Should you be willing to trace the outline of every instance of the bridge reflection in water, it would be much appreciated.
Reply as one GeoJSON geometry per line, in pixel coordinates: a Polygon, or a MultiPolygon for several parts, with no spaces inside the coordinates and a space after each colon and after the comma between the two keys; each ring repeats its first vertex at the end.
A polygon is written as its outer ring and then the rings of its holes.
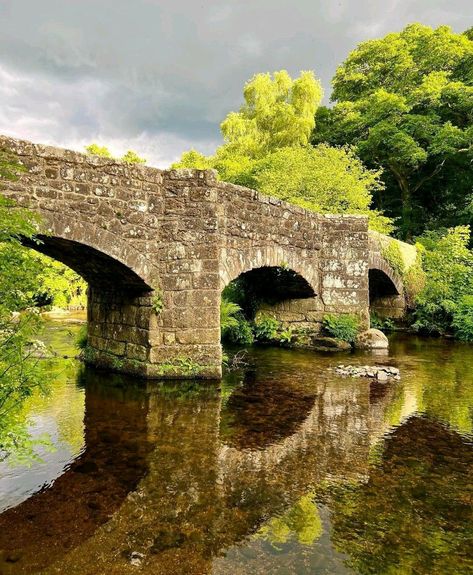
{"type": "MultiPolygon", "coordinates": [[[[369,485],[370,467],[378,455],[380,441],[393,423],[393,405],[397,411],[397,422],[418,407],[405,393],[398,410],[400,386],[342,380],[325,369],[330,360],[311,364],[304,353],[290,352],[290,364],[285,352],[265,350],[266,367],[231,376],[222,389],[189,382],[170,384],[140,392],[128,385],[121,387],[101,386],[96,375],[87,384],[86,407],[86,450],[52,486],[0,516],[1,573],[129,574],[134,573],[166,574],[249,573],[238,568],[239,543],[271,538],[275,518],[283,518],[296,507],[296,514],[313,499],[314,494],[325,492],[327,484],[369,485]]],[[[329,519],[325,506],[312,504],[312,539],[303,526],[299,535],[328,549],[323,567],[331,573],[353,573],[344,564],[345,556],[335,549],[328,533],[321,535],[329,519]]],[[[284,545],[285,537],[273,533],[278,546],[284,545]]],[[[401,427],[420,425],[416,416],[401,427]]]]}

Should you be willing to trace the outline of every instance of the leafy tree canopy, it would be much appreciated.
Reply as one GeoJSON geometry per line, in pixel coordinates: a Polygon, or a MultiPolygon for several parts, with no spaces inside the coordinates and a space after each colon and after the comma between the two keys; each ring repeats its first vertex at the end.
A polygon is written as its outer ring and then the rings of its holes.
{"type": "Polygon", "coordinates": [[[312,143],[326,142],[337,145],[346,144],[354,145],[358,154],[370,167],[383,167],[386,192],[377,196],[378,206],[387,209],[393,216],[401,216],[401,236],[406,237],[422,230],[424,226],[440,220],[446,225],[460,215],[466,223],[471,219],[473,140],[473,43],[470,30],[463,34],[455,34],[446,25],[436,29],[412,23],[399,33],[392,33],[382,38],[361,43],[337,70],[333,82],[332,100],[336,103],[332,109],[320,108],[316,115],[316,127],[312,137],[312,143]]]}
{"type": "MultiPolygon", "coordinates": [[[[34,238],[38,223],[37,217],[19,208],[12,209],[14,204],[0,195],[0,461],[13,454],[22,459],[27,459],[34,455],[33,445],[28,432],[28,424],[22,413],[22,403],[37,389],[44,389],[43,367],[37,358],[34,339],[39,327],[38,316],[33,313],[26,313],[15,319],[11,312],[22,309],[32,304],[32,296],[38,270],[35,266],[20,265],[24,256],[24,249],[19,242],[22,237],[34,238]]],[[[2,180],[14,180],[23,169],[9,154],[0,151],[0,187],[2,180]]]]}
{"type": "Polygon", "coordinates": [[[128,150],[123,156],[119,158],[115,158],[108,149],[107,147],[93,143],[85,147],[86,150],[89,155],[94,155],[106,158],[113,159],[117,159],[126,163],[133,164],[145,164],[147,160],[138,156],[138,154],[132,150],[128,150]]]}
{"type": "Polygon", "coordinates": [[[450,331],[453,321],[454,327],[461,330],[463,326],[458,323],[459,319],[457,315],[464,306],[464,297],[473,295],[473,252],[468,247],[470,236],[470,230],[468,226],[460,226],[450,229],[427,233],[418,239],[418,245],[422,254],[422,265],[426,275],[426,282],[424,288],[416,297],[415,322],[414,327],[426,332],[443,333],[450,331]]]}
{"type": "Polygon", "coordinates": [[[217,150],[214,156],[207,157],[194,150],[184,153],[174,168],[216,169],[222,180],[250,187],[318,212],[369,214],[373,227],[383,231],[389,231],[389,221],[378,213],[370,211],[372,193],[381,187],[378,170],[367,170],[349,148],[332,148],[322,145],[314,149],[308,141],[315,124],[314,116],[322,97],[322,89],[312,72],[302,72],[299,78],[292,80],[285,70],[272,74],[257,74],[243,87],[244,103],[238,112],[231,112],[220,125],[224,142],[217,150]]]}

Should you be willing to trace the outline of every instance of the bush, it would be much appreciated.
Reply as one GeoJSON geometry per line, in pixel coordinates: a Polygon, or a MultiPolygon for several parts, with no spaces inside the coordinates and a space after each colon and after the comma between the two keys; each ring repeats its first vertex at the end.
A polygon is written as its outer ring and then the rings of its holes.
{"type": "Polygon", "coordinates": [[[278,339],[278,330],[280,327],[280,322],[274,318],[270,316],[263,315],[255,320],[254,327],[254,333],[257,340],[265,342],[272,341],[278,339]]]}
{"type": "Polygon", "coordinates": [[[224,296],[221,301],[220,312],[221,337],[222,341],[240,345],[248,345],[254,342],[254,338],[250,324],[245,318],[242,313],[241,308],[238,304],[228,299],[224,296]]]}
{"type": "Polygon", "coordinates": [[[244,318],[242,314],[239,314],[236,318],[238,323],[234,326],[227,329],[223,337],[223,340],[229,343],[240,345],[251,345],[254,341],[254,335],[250,323],[244,318]]]}
{"type": "Polygon", "coordinates": [[[382,249],[382,255],[384,258],[390,265],[400,277],[403,277],[405,272],[405,266],[401,250],[399,244],[394,240],[390,240],[388,244],[382,249]]]}
{"type": "Polygon", "coordinates": [[[226,332],[230,329],[234,328],[238,326],[238,320],[236,316],[241,310],[240,306],[237,304],[224,298],[222,298],[220,306],[220,325],[222,336],[223,338],[226,332]]]}
{"type": "Polygon", "coordinates": [[[75,344],[77,348],[83,351],[86,349],[88,341],[88,337],[87,324],[83,324],[85,325],[82,325],[77,335],[75,340],[75,344]]]}
{"type": "Polygon", "coordinates": [[[370,317],[370,324],[371,328],[380,329],[378,330],[386,331],[393,330],[395,327],[394,321],[390,318],[382,318],[378,316],[376,312],[371,312],[370,317]]]}
{"type": "Polygon", "coordinates": [[[456,337],[462,341],[473,342],[473,295],[465,295],[461,300],[453,314],[452,326],[454,330],[456,337]]]}
{"type": "Polygon", "coordinates": [[[342,314],[338,315],[332,314],[323,316],[323,328],[327,334],[335,338],[352,343],[353,343],[359,330],[359,320],[357,316],[350,314],[342,314]]]}
{"type": "Polygon", "coordinates": [[[443,334],[452,330],[453,326],[453,319],[457,313],[463,314],[460,309],[464,310],[464,297],[473,294],[473,253],[469,250],[470,230],[468,226],[460,226],[441,232],[429,232],[417,240],[423,246],[422,265],[425,272],[425,285],[415,299],[416,308],[414,312],[415,323],[412,325],[415,329],[429,333],[443,334]]]}

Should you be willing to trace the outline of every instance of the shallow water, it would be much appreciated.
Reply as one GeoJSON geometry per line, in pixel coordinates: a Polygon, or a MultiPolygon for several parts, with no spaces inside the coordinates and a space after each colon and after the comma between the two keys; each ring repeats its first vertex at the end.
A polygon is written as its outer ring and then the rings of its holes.
{"type": "MultiPolygon", "coordinates": [[[[333,356],[271,348],[255,348],[248,353],[248,368],[227,375],[221,385],[187,382],[143,384],[135,380],[85,369],[75,360],[57,360],[51,369],[52,391],[48,398],[32,398],[25,410],[32,422],[32,434],[48,432],[56,451],[41,450],[41,459],[28,466],[0,464],[0,573],[121,574],[133,573],[199,575],[282,574],[465,575],[473,572],[473,371],[473,347],[447,341],[395,336],[388,355],[362,353],[333,356]],[[332,368],[339,363],[396,365],[401,371],[402,381],[387,383],[338,377],[332,368]]],[[[45,338],[62,355],[72,355],[76,325],[50,322],[45,338]]]]}

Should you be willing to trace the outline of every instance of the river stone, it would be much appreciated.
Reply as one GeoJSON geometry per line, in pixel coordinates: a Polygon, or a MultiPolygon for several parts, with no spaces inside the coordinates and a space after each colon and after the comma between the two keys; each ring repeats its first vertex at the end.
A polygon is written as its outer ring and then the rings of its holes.
{"type": "Polygon", "coordinates": [[[351,350],[351,346],[348,342],[332,337],[316,336],[311,339],[311,347],[317,351],[327,351],[332,352],[343,351],[351,350]]]}
{"type": "Polygon", "coordinates": [[[372,328],[358,334],[355,343],[355,347],[362,349],[386,349],[390,346],[387,338],[385,334],[379,330],[374,328],[372,328]]]}

